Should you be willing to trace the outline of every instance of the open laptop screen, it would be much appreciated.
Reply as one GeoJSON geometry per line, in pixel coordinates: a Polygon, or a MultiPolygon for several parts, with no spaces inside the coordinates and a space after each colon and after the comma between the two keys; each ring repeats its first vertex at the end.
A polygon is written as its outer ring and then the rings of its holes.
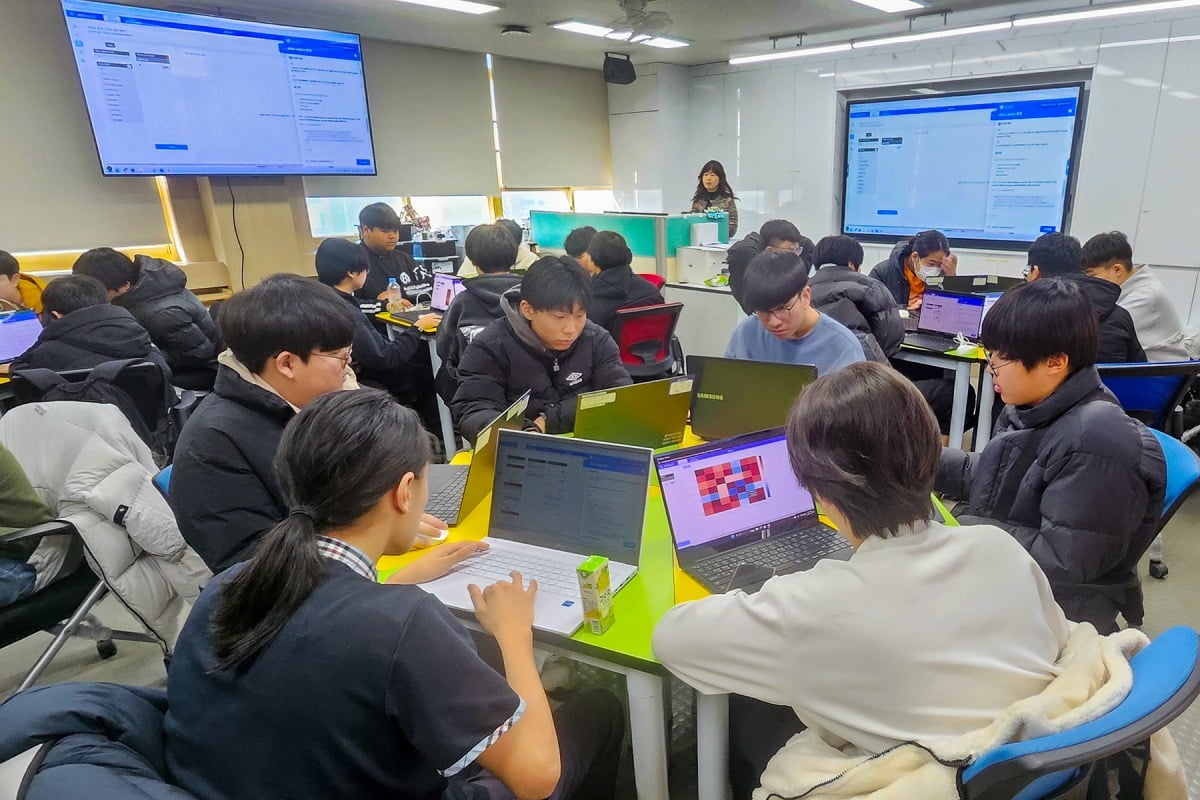
{"type": "Polygon", "coordinates": [[[453,298],[464,290],[463,279],[446,273],[435,273],[431,297],[431,309],[438,311],[443,311],[447,310],[453,298]]]}
{"type": "Polygon", "coordinates": [[[19,311],[9,314],[0,316],[0,363],[5,363],[13,360],[28,350],[37,340],[42,330],[42,325],[35,311],[19,311]]]}
{"type": "Polygon", "coordinates": [[[748,532],[762,533],[773,523],[815,515],[815,505],[810,493],[798,484],[790,465],[785,435],[780,428],[659,456],[655,462],[677,547],[681,550],[735,537],[748,532]]]}
{"type": "Polygon", "coordinates": [[[499,432],[489,531],[490,536],[558,550],[600,555],[625,564],[638,564],[652,454],[648,449],[505,430],[499,432]]]}
{"type": "Polygon", "coordinates": [[[927,289],[923,296],[919,318],[919,330],[953,336],[960,333],[971,339],[978,339],[986,301],[983,295],[957,294],[927,289]]]}

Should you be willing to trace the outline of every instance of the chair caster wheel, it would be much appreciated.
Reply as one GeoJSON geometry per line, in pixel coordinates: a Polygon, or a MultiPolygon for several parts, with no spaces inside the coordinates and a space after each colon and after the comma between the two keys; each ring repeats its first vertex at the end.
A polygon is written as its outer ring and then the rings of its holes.
{"type": "Polygon", "coordinates": [[[117,647],[114,641],[109,640],[105,641],[96,641],[96,648],[99,656],[103,661],[117,654],[117,647]]]}
{"type": "Polygon", "coordinates": [[[1168,574],[1168,567],[1161,561],[1150,561],[1149,566],[1149,572],[1150,576],[1156,579],[1164,579],[1168,574]]]}

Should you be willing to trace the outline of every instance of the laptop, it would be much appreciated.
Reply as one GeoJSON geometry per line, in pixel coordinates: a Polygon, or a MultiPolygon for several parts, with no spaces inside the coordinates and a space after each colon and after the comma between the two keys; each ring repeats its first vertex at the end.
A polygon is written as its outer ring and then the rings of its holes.
{"type": "Polygon", "coordinates": [[[680,444],[683,438],[692,399],[693,378],[687,376],[670,378],[605,390],[584,393],[577,396],[574,437],[659,449],[680,444]]]}
{"type": "Polygon", "coordinates": [[[639,561],[652,456],[650,449],[502,429],[497,433],[498,444],[488,537],[489,550],[462,561],[445,576],[422,586],[449,607],[468,611],[473,609],[467,588],[471,583],[482,587],[509,578],[512,571],[520,571],[526,579],[536,579],[539,586],[535,602],[534,628],[569,636],[582,625],[582,608],[575,568],[591,555],[607,556],[614,595],[635,576],[639,561]]]}
{"type": "Polygon", "coordinates": [[[816,366],[764,362],[703,356],[686,356],[686,371],[695,378],[691,415],[692,432],[705,440],[718,440],[756,431],[783,426],[794,402],[806,387],[817,379],[816,366]]]}
{"type": "Polygon", "coordinates": [[[735,589],[755,591],[770,577],[809,569],[823,558],[848,559],[854,550],[835,530],[819,521],[812,495],[798,484],[790,465],[785,435],[781,427],[656,456],[655,462],[680,567],[714,594],[735,589]]]}
{"type": "Polygon", "coordinates": [[[479,504],[492,489],[492,477],[495,463],[496,433],[501,428],[522,428],[530,395],[528,391],[477,435],[470,465],[431,465],[428,469],[429,491],[430,495],[426,507],[426,512],[438,517],[452,526],[456,524],[479,504]]]}
{"type": "Polygon", "coordinates": [[[0,364],[11,362],[24,353],[36,342],[42,331],[42,324],[36,312],[25,310],[0,315],[0,364]]]}
{"type": "Polygon", "coordinates": [[[918,315],[916,332],[905,334],[904,344],[932,351],[941,352],[955,349],[958,345],[955,336],[960,333],[970,341],[978,341],[987,299],[984,295],[952,292],[926,288],[918,315]]]}
{"type": "Polygon", "coordinates": [[[935,276],[928,280],[928,285],[933,288],[954,292],[982,294],[1007,291],[1026,282],[1024,278],[994,275],[962,275],[950,276],[935,276]]]}
{"type": "Polygon", "coordinates": [[[415,325],[420,316],[430,313],[444,314],[453,299],[464,291],[463,278],[447,273],[435,273],[430,298],[429,306],[416,306],[412,309],[402,312],[392,312],[392,317],[415,325]]]}

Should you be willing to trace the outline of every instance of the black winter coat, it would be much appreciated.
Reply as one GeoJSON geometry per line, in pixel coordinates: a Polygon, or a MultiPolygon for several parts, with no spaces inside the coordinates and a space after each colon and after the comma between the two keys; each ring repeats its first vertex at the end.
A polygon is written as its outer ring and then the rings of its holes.
{"type": "Polygon", "coordinates": [[[898,351],[903,340],[905,328],[896,303],[889,290],[877,280],[844,266],[830,264],[821,266],[810,279],[808,284],[812,291],[812,304],[817,310],[830,316],[857,334],[866,334],[873,338],[883,354],[890,357],[898,351]]]}
{"type": "Polygon", "coordinates": [[[1114,283],[1080,273],[1071,273],[1060,277],[1066,280],[1074,282],[1095,307],[1100,320],[1100,336],[1097,363],[1147,362],[1146,355],[1137,337],[1136,331],[1130,312],[1117,304],[1122,288],[1114,283]]]}
{"type": "Polygon", "coordinates": [[[219,369],[213,393],[207,395],[185,424],[177,444],[169,489],[169,501],[185,540],[202,558],[214,574],[253,555],[253,548],[263,534],[286,516],[286,504],[277,483],[273,461],[285,428],[296,412],[284,399],[243,379],[232,368],[222,365],[219,369]]]}
{"type": "Polygon", "coordinates": [[[216,370],[216,358],[220,351],[220,339],[217,327],[208,310],[186,286],[186,275],[182,269],[168,261],[139,254],[135,260],[140,270],[139,279],[127,293],[114,299],[114,304],[126,308],[148,333],[151,340],[163,353],[173,372],[207,371],[210,385],[216,370]]]}
{"type": "Polygon", "coordinates": [[[107,361],[138,358],[157,363],[169,380],[172,373],[161,353],[153,346],[149,335],[126,309],[109,304],[82,308],[47,323],[35,344],[11,363],[13,372],[23,369],[42,368],[58,372],[72,370],[91,369],[107,361]]]}
{"type": "Polygon", "coordinates": [[[951,498],[966,501],[956,513],[961,524],[994,524],[1010,532],[1030,553],[1045,572],[1068,619],[1093,623],[1102,634],[1116,630],[1116,616],[1119,610],[1131,624],[1141,624],[1141,587],[1107,589],[1137,582],[1136,563],[1155,537],[1164,497],[1166,469],[1162,451],[1152,434],[1140,423],[1127,416],[1102,384],[1094,367],[1076,372],[1042,403],[1032,407],[1005,406],[996,426],[997,433],[981,454],[948,449],[942,452],[935,488],[951,498]],[[1029,443],[1036,445],[1036,458],[1020,478],[1010,510],[998,508],[1005,483],[1029,443]]]}
{"type": "Polygon", "coordinates": [[[634,273],[629,265],[602,270],[592,278],[592,302],[588,312],[588,318],[611,333],[617,310],[621,309],[663,304],[664,300],[658,289],[646,279],[634,273]]]}
{"type": "Polygon", "coordinates": [[[357,377],[362,381],[379,386],[394,394],[406,391],[410,385],[407,375],[412,368],[410,361],[421,347],[421,332],[415,327],[405,327],[395,339],[388,338],[379,332],[370,319],[363,311],[364,302],[350,294],[336,290],[354,309],[353,364],[357,377]]]}
{"type": "Polygon", "coordinates": [[[500,302],[506,316],[489,324],[466,348],[459,364],[460,383],[450,409],[459,430],[473,443],[480,432],[527,390],[532,393],[525,417],[531,421],[545,414],[547,433],[568,433],[574,429],[575,395],[594,390],[629,385],[632,381],[620,360],[617,345],[604,329],[589,321],[580,336],[567,351],[553,352],[543,346],[519,311],[520,287],[507,291],[500,302]]]}
{"type": "Polygon", "coordinates": [[[904,268],[900,261],[900,254],[906,243],[904,240],[894,246],[887,259],[877,264],[870,273],[869,277],[878,281],[884,285],[900,308],[907,308],[910,297],[910,289],[907,279],[904,274],[904,268]]]}

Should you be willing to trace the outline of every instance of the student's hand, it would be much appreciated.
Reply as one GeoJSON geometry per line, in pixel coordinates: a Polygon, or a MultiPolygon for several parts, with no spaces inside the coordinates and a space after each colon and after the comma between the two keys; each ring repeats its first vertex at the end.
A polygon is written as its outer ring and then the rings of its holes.
{"type": "Polygon", "coordinates": [[[11,363],[6,363],[4,364],[0,364],[0,376],[5,376],[9,375],[11,367],[11,363]]]}
{"type": "Polygon", "coordinates": [[[951,276],[955,276],[957,271],[958,257],[955,253],[949,253],[942,259],[941,266],[944,275],[951,276]]]}
{"type": "Polygon", "coordinates": [[[546,426],[547,422],[545,414],[542,414],[533,420],[533,423],[540,432],[545,433],[546,431],[546,426]]]}
{"type": "Polygon", "coordinates": [[[438,327],[442,318],[440,314],[434,313],[421,315],[417,320],[416,327],[424,331],[432,330],[438,327]]]}
{"type": "Polygon", "coordinates": [[[485,631],[493,635],[502,645],[516,637],[531,638],[534,613],[534,602],[537,590],[537,582],[531,578],[526,587],[521,573],[515,571],[510,573],[512,580],[498,582],[483,589],[473,584],[468,587],[478,621],[485,631]]]}
{"type": "Polygon", "coordinates": [[[434,580],[448,573],[453,567],[466,558],[488,549],[487,543],[475,541],[467,541],[443,544],[432,549],[425,555],[393,573],[386,581],[390,584],[419,584],[434,580]]]}
{"type": "Polygon", "coordinates": [[[918,295],[911,298],[908,303],[907,310],[911,313],[919,311],[923,300],[923,295],[918,295]]]}
{"type": "Polygon", "coordinates": [[[435,539],[440,538],[449,527],[447,523],[439,518],[431,514],[423,513],[419,526],[419,533],[424,536],[435,539]]]}

